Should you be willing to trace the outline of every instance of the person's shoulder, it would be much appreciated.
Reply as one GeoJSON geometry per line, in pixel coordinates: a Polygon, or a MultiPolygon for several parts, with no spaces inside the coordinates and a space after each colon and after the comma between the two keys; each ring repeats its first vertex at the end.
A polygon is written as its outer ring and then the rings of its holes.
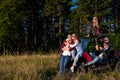
{"type": "Polygon", "coordinates": [[[114,51],[113,47],[110,47],[105,51],[113,53],[114,51]]]}

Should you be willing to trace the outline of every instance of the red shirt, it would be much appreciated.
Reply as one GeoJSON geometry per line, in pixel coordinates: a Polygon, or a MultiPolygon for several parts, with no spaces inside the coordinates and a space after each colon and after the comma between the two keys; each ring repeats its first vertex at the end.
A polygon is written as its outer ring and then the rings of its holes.
{"type": "MultiPolygon", "coordinates": [[[[61,46],[60,49],[60,55],[61,55],[63,51],[62,48],[64,48],[66,46],[65,43],[67,41],[64,41],[61,46]]],[[[69,47],[69,51],[73,50],[73,48],[69,47]]],[[[70,43],[73,44],[73,43],[74,42],[70,43]]]]}

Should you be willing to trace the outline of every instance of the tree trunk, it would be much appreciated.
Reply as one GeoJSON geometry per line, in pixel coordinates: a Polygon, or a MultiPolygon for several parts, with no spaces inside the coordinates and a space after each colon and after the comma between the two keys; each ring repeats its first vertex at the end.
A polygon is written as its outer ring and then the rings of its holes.
{"type": "MultiPolygon", "coordinates": [[[[62,43],[61,38],[61,25],[59,25],[59,34],[60,32],[59,40],[59,44],[61,47],[61,41],[62,43]]],[[[59,21],[60,24],[62,22],[60,18],[59,21]]]]}
{"type": "Polygon", "coordinates": [[[117,11],[117,5],[115,5],[115,27],[116,29],[118,25],[117,24],[117,18],[118,20],[117,11]]]}
{"type": "Polygon", "coordinates": [[[47,18],[45,18],[44,25],[44,34],[43,38],[44,36],[44,40],[45,52],[49,51],[48,50],[48,46],[47,33],[47,18]]]}

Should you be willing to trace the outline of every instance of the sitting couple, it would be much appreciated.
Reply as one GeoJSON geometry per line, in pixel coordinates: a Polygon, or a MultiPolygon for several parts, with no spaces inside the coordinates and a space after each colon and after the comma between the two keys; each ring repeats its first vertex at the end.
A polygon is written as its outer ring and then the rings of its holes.
{"type": "Polygon", "coordinates": [[[65,73],[66,67],[69,62],[70,62],[71,58],[71,56],[74,60],[74,61],[70,69],[71,69],[72,72],[74,72],[74,67],[77,66],[77,65],[79,58],[83,56],[83,54],[87,48],[87,47],[90,42],[90,38],[88,37],[81,39],[81,41],[79,41],[78,37],[74,32],[73,34],[69,34],[67,38],[63,43],[61,47],[61,52],[60,56],[61,54],[60,61],[60,73],[61,75],[65,73]]]}

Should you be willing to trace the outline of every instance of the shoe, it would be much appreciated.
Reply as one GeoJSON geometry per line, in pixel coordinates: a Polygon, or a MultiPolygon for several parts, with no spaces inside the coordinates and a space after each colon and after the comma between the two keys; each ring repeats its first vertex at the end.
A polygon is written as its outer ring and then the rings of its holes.
{"type": "Polygon", "coordinates": [[[95,67],[94,63],[91,67],[94,68],[95,68],[95,67]]]}
{"type": "Polygon", "coordinates": [[[84,64],[85,67],[89,66],[87,65],[89,64],[84,64]]]}
{"type": "Polygon", "coordinates": [[[82,62],[82,66],[86,65],[84,64],[86,63],[82,62]]]}
{"type": "Polygon", "coordinates": [[[69,68],[71,69],[71,72],[74,72],[74,67],[69,68]]]}

